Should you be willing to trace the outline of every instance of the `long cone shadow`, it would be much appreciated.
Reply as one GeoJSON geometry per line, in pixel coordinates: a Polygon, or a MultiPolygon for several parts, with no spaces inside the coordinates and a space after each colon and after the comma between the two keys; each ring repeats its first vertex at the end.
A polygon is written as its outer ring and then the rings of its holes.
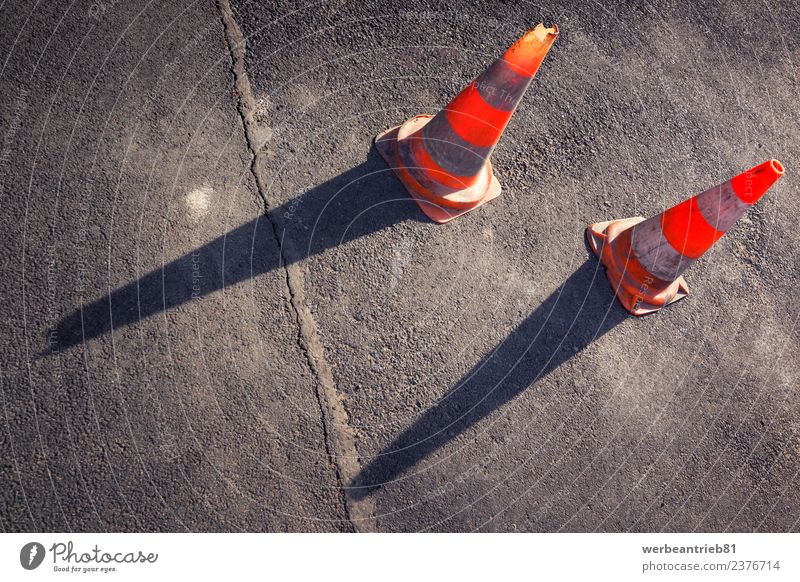
{"type": "Polygon", "coordinates": [[[350,485],[347,492],[353,499],[362,499],[384,485],[394,480],[447,443],[508,402],[624,320],[630,317],[617,303],[607,281],[604,269],[591,257],[581,266],[505,339],[467,373],[443,398],[366,465],[350,485]]]}
{"type": "Polygon", "coordinates": [[[98,299],[83,306],[59,321],[55,329],[48,334],[49,352],[60,351],[209,294],[321,252],[408,220],[427,221],[417,205],[408,195],[373,146],[365,162],[305,192],[270,212],[270,219],[260,217],[240,226],[185,255],[98,299]],[[275,225],[281,248],[276,253],[275,234],[270,221],[275,225]]]}

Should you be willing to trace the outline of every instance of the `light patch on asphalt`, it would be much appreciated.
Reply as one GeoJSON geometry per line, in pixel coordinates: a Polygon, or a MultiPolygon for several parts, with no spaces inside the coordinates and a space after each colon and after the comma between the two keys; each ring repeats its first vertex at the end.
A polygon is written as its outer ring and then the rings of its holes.
{"type": "Polygon", "coordinates": [[[202,186],[191,191],[186,195],[185,200],[188,212],[190,218],[197,219],[204,217],[209,213],[209,209],[213,192],[213,188],[206,186],[202,186]]]}
{"type": "Polygon", "coordinates": [[[273,114],[274,109],[274,105],[268,95],[256,99],[255,103],[256,137],[257,142],[263,146],[273,138],[273,129],[269,126],[268,121],[273,114]]]}

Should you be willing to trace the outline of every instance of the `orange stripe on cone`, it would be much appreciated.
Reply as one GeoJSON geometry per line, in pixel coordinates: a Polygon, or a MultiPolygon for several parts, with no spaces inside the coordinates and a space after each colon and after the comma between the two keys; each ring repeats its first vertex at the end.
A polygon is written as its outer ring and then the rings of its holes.
{"type": "Polygon", "coordinates": [[[701,257],[720,237],[724,236],[724,231],[717,230],[706,221],[698,207],[697,196],[667,210],[662,215],[661,226],[664,237],[676,251],[687,257],[695,259],[701,257]]]}
{"type": "Polygon", "coordinates": [[[474,145],[486,147],[495,145],[499,140],[512,115],[513,111],[504,111],[496,109],[484,101],[477,89],[474,80],[471,85],[462,91],[447,107],[446,114],[451,127],[461,137],[474,145]]]}

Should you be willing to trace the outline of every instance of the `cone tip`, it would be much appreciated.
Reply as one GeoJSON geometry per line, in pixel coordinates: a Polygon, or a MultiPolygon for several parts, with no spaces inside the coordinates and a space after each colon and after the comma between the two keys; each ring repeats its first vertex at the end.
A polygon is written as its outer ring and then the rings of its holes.
{"type": "Polygon", "coordinates": [[[782,176],[784,173],[784,167],[781,162],[776,159],[769,160],[769,164],[771,168],[777,176],[782,176]]]}
{"type": "Polygon", "coordinates": [[[553,38],[557,37],[559,33],[559,30],[557,25],[553,23],[547,23],[543,22],[538,24],[532,29],[527,32],[526,35],[530,34],[536,37],[540,42],[545,40],[549,36],[553,38]]]}
{"type": "Polygon", "coordinates": [[[774,158],[763,162],[747,171],[736,176],[731,179],[731,185],[734,191],[741,200],[748,204],[753,204],[763,196],[769,189],[784,173],[784,167],[782,163],[774,158]]]}
{"type": "Polygon", "coordinates": [[[543,22],[533,28],[528,30],[524,35],[506,50],[502,58],[509,65],[517,72],[526,77],[531,77],[535,75],[542,61],[558,36],[558,28],[554,23],[548,27],[543,22]]]}

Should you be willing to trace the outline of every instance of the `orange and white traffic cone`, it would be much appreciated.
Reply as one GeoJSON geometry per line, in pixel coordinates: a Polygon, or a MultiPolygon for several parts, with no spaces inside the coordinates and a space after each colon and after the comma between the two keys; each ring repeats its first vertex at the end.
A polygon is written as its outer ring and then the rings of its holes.
{"type": "Polygon", "coordinates": [[[631,313],[638,316],[657,311],[667,305],[683,298],[688,294],[688,288],[681,274],[708,250],[775,182],[785,172],[782,164],[776,160],[769,160],[719,185],[697,195],[647,220],[639,217],[592,224],[586,230],[587,243],[604,265],[610,283],[622,305],[631,313]]]}
{"type": "Polygon", "coordinates": [[[493,173],[489,158],[519,102],[558,34],[558,28],[539,24],[515,43],[483,73],[467,87],[443,110],[434,116],[420,115],[411,118],[402,125],[383,132],[376,137],[376,147],[426,215],[438,223],[445,223],[500,195],[500,185],[493,173]]]}

